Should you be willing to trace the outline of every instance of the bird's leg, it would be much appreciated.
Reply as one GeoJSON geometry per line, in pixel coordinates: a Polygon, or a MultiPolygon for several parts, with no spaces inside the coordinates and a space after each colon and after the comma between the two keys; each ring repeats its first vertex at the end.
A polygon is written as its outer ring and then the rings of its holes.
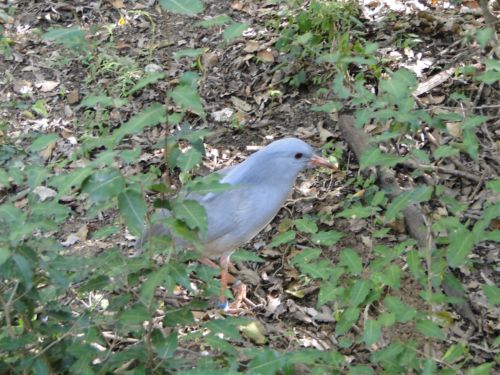
{"type": "Polygon", "coordinates": [[[221,305],[227,305],[227,300],[225,296],[225,292],[227,289],[228,283],[231,282],[231,283],[235,281],[235,279],[233,276],[229,274],[228,270],[229,262],[229,256],[225,255],[223,255],[220,259],[221,270],[220,279],[221,286],[220,297],[220,301],[221,305]]]}

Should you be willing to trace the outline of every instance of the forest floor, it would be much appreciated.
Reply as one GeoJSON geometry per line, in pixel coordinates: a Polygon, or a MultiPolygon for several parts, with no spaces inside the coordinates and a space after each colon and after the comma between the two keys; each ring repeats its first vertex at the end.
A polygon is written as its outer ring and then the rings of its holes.
{"type": "MultiPolygon", "coordinates": [[[[0,136],[13,138],[35,132],[58,132],[66,142],[49,151],[48,159],[71,158],[80,138],[89,132],[84,110],[78,105],[82,98],[95,90],[86,72],[76,60],[66,60],[60,46],[49,44],[30,32],[34,29],[47,30],[51,27],[77,25],[87,29],[95,25],[111,25],[110,34],[101,33],[103,39],[112,38],[116,49],[95,57],[103,70],[107,62],[118,61],[129,73],[147,66],[167,72],[165,81],[138,94],[124,106],[113,110],[100,120],[103,127],[115,128],[151,102],[170,103],[166,94],[183,72],[199,69],[199,91],[207,118],[192,117],[188,119],[192,128],[211,130],[206,140],[207,156],[199,173],[204,174],[243,160],[258,147],[283,137],[299,137],[316,147],[328,142],[344,150],[338,173],[305,173],[300,176],[293,195],[271,224],[244,248],[257,251],[264,263],[237,262],[235,272],[248,286],[248,298],[261,307],[245,312],[262,323],[270,347],[287,350],[306,346],[323,350],[340,347],[334,338],[335,318],[328,304],[316,309],[319,287],[313,280],[305,280],[287,261],[303,246],[307,246],[309,240],[297,238],[297,246],[268,247],[275,234],[288,230],[290,220],[316,212],[338,213],[345,201],[363,192],[345,184],[348,179],[358,176],[359,166],[335,123],[335,116],[311,110],[311,105],[320,103],[316,85],[306,84],[296,87],[284,83],[278,53],[271,48],[278,37],[266,27],[280,14],[282,5],[264,1],[205,1],[205,11],[196,21],[223,14],[250,25],[243,35],[227,43],[222,41],[223,28],[201,28],[192,18],[166,13],[150,1],[17,1],[17,12],[3,24],[19,30],[9,58],[0,59],[0,70],[4,76],[0,91],[2,98],[0,136]],[[174,52],[188,48],[207,48],[201,59],[173,58],[174,52]],[[46,114],[39,117],[23,103],[28,94],[32,103],[42,103],[46,114]],[[218,119],[218,112],[224,109],[234,114],[230,120],[218,119]],[[279,97],[272,97],[269,86],[280,92],[279,97]]],[[[380,45],[379,53],[391,59],[393,71],[402,66],[414,71],[420,83],[425,83],[440,71],[469,61],[470,50],[461,44],[464,31],[483,22],[479,9],[462,6],[447,9],[430,3],[395,1],[397,18],[387,16],[388,6],[381,7],[366,20],[367,35],[380,45]],[[406,34],[422,41],[412,49],[395,44],[396,35],[406,34]]],[[[500,168],[498,152],[500,131],[498,113],[499,94],[480,85],[460,82],[450,75],[438,85],[420,94],[419,103],[425,110],[438,111],[448,95],[459,88],[477,106],[483,106],[482,114],[498,118],[495,127],[480,127],[480,157],[476,160],[456,157],[452,168],[465,171],[476,178],[472,180],[465,174],[447,175],[436,170],[433,178],[443,182],[458,201],[472,203],[466,214],[472,219],[481,215],[484,202],[493,199],[483,189],[484,180],[497,175],[500,168]]],[[[490,308],[479,286],[486,282],[500,286],[498,247],[486,242],[473,250],[474,267],[457,271],[456,275],[462,282],[473,316],[462,317],[450,306],[446,307],[453,317],[447,340],[469,343],[473,361],[478,364],[491,361],[499,351],[491,345],[500,330],[500,310],[490,308]]],[[[72,216],[56,235],[68,252],[91,255],[117,247],[128,253],[136,240],[127,232],[116,211],[109,211],[90,220],[80,200],[66,202],[72,209],[72,216]],[[92,234],[103,228],[119,228],[107,236],[97,239],[92,234]]],[[[322,257],[338,263],[339,249],[353,248],[365,263],[372,258],[374,246],[385,245],[391,248],[409,239],[402,222],[395,222],[391,231],[382,238],[373,237],[379,227],[369,219],[337,218],[320,224],[325,228],[345,233],[336,245],[324,248],[322,257]]],[[[130,138],[130,148],[141,146],[141,167],[145,169],[162,162],[162,155],[154,145],[166,134],[165,129],[154,128],[130,138]]],[[[443,351],[438,342],[430,349],[411,324],[401,324],[383,332],[382,344],[396,339],[416,341],[422,350],[443,351]]],[[[398,293],[402,301],[418,310],[424,309],[418,282],[408,276],[402,278],[398,293]]],[[[371,353],[354,345],[341,352],[357,360],[371,353]]],[[[412,180],[406,169],[396,170],[398,181],[412,180]]],[[[136,167],[121,164],[123,175],[133,175],[136,167]]],[[[213,312],[200,311],[195,316],[203,321],[213,312]]],[[[106,85],[106,74],[100,73],[97,86],[106,85]]],[[[255,345],[249,340],[241,345],[255,345]]],[[[499,229],[500,221],[491,224],[499,229]]]]}

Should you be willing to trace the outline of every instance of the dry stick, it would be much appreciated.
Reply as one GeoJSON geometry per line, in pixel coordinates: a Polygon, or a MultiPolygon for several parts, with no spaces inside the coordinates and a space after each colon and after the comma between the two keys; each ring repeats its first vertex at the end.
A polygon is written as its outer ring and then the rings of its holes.
{"type": "MultiPolygon", "coordinates": [[[[409,204],[403,211],[406,229],[410,235],[417,241],[419,248],[424,249],[428,248],[435,249],[435,243],[432,237],[427,235],[427,226],[425,222],[425,217],[417,204],[409,204]]],[[[356,156],[359,160],[363,151],[369,149],[370,139],[369,135],[354,126],[354,119],[352,115],[342,114],[339,118],[338,124],[345,140],[356,156]]],[[[398,196],[402,191],[395,178],[395,174],[393,170],[384,167],[378,168],[373,167],[363,171],[364,175],[374,174],[382,188],[386,191],[391,198],[398,196]]],[[[474,315],[464,293],[450,286],[443,282],[441,286],[447,295],[460,298],[465,302],[453,305],[458,313],[463,317],[468,319],[473,325],[477,327],[477,323],[474,315]]]]}

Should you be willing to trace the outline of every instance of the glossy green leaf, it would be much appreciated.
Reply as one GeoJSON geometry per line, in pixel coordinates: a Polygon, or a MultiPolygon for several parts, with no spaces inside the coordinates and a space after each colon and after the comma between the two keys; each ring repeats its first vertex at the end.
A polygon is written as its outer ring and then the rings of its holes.
{"type": "Polygon", "coordinates": [[[230,25],[224,30],[223,35],[223,40],[227,42],[235,38],[240,37],[245,30],[249,28],[249,25],[245,23],[239,23],[235,22],[230,25]]]}
{"type": "Polygon", "coordinates": [[[190,16],[194,16],[203,11],[203,3],[199,0],[159,0],[161,7],[170,12],[190,16]]]}
{"type": "Polygon", "coordinates": [[[165,338],[162,333],[161,334],[159,330],[155,330],[152,337],[152,345],[154,352],[158,355],[159,359],[163,360],[168,359],[174,357],[175,352],[177,349],[178,343],[177,332],[172,332],[165,338]]]}
{"type": "Polygon", "coordinates": [[[370,148],[362,153],[360,160],[360,167],[362,170],[372,166],[379,166],[392,167],[399,163],[403,162],[404,158],[388,153],[383,153],[380,149],[376,148],[370,148]]]}
{"type": "Polygon", "coordinates": [[[118,317],[118,321],[125,327],[129,326],[133,326],[142,325],[142,323],[151,319],[151,316],[146,307],[142,303],[138,303],[133,306],[124,310],[118,317]]]}
{"type": "Polygon", "coordinates": [[[349,297],[350,304],[353,306],[357,306],[364,302],[369,293],[371,289],[371,283],[366,280],[357,280],[351,288],[350,290],[349,297]]]}
{"type": "Polygon", "coordinates": [[[435,159],[440,159],[445,158],[459,154],[459,150],[456,148],[447,145],[443,145],[434,150],[433,155],[435,159]]]}
{"type": "Polygon", "coordinates": [[[153,72],[143,77],[131,88],[127,94],[127,96],[131,95],[136,92],[147,86],[160,80],[166,77],[164,72],[153,72]]]}
{"type": "Polygon", "coordinates": [[[30,149],[35,152],[40,151],[44,149],[49,145],[57,140],[59,137],[57,134],[53,133],[49,134],[47,134],[38,136],[31,144],[30,149]]]}
{"type": "Polygon", "coordinates": [[[344,236],[343,233],[335,231],[320,231],[318,232],[313,234],[311,238],[313,242],[314,243],[318,245],[330,246],[336,243],[344,236]]]}
{"type": "Polygon", "coordinates": [[[143,110],[138,114],[135,115],[113,132],[114,144],[116,145],[127,135],[136,134],[142,131],[147,127],[154,126],[166,122],[166,107],[160,104],[156,103],[143,110]]]}
{"type": "Polygon", "coordinates": [[[345,310],[341,315],[340,319],[339,319],[335,328],[336,335],[341,335],[349,331],[353,324],[357,322],[360,312],[360,308],[350,307],[345,310]]]}
{"type": "Polygon", "coordinates": [[[192,200],[177,199],[174,203],[172,208],[174,214],[176,218],[181,220],[185,222],[191,229],[198,229],[202,233],[206,233],[208,226],[207,216],[204,207],[196,201],[192,200]]]}
{"type": "Polygon", "coordinates": [[[163,324],[167,327],[174,327],[177,325],[186,326],[193,323],[194,319],[193,315],[191,311],[188,307],[184,307],[180,308],[172,308],[167,311],[163,320],[163,324]]]}
{"type": "Polygon", "coordinates": [[[147,207],[143,195],[137,191],[132,189],[128,189],[118,194],[118,206],[121,213],[125,219],[126,225],[132,234],[138,236],[143,232],[144,221],[144,217],[147,211],[147,207]]]}
{"type": "Polygon", "coordinates": [[[340,264],[346,266],[352,275],[359,275],[362,271],[362,263],[361,259],[357,253],[353,249],[347,248],[341,251],[340,256],[340,264]]]}
{"type": "Polygon", "coordinates": [[[403,323],[405,323],[416,317],[417,311],[404,303],[398,298],[393,296],[387,296],[384,300],[384,305],[390,312],[394,313],[397,321],[403,323]]]}
{"type": "Polygon", "coordinates": [[[495,305],[500,304],[500,289],[498,286],[492,285],[483,285],[483,291],[487,298],[489,303],[492,305],[495,305]]]}
{"type": "Polygon", "coordinates": [[[464,227],[461,228],[450,233],[450,244],[447,250],[447,260],[450,267],[458,267],[464,264],[472,250],[474,242],[473,233],[464,227]]]}
{"type": "Polygon", "coordinates": [[[431,320],[425,319],[426,320],[421,320],[416,323],[416,328],[418,331],[426,336],[434,338],[440,340],[444,340],[445,337],[439,325],[431,320]]]}
{"type": "Polygon", "coordinates": [[[11,252],[10,250],[6,248],[0,247],[0,266],[2,266],[11,256],[11,252]]]}
{"type": "Polygon", "coordinates": [[[277,247],[284,244],[289,243],[295,240],[296,232],[291,230],[279,234],[273,238],[273,239],[269,245],[271,248],[276,247],[277,247]]]}
{"type": "Polygon", "coordinates": [[[374,344],[380,339],[381,333],[381,325],[377,320],[369,319],[365,321],[363,335],[363,339],[365,343],[368,347],[374,344]]]}
{"type": "Polygon", "coordinates": [[[304,233],[315,233],[319,230],[316,223],[313,219],[309,218],[305,218],[293,220],[297,230],[304,233]]]}
{"type": "Polygon", "coordinates": [[[198,25],[204,28],[207,28],[215,26],[220,26],[232,22],[232,18],[224,14],[223,14],[198,22],[198,25]]]}
{"type": "Polygon", "coordinates": [[[188,57],[195,58],[200,56],[204,54],[208,49],[206,48],[198,48],[194,49],[192,48],[190,49],[185,49],[174,52],[174,57],[177,61],[178,60],[184,57],[188,57]]]}
{"type": "Polygon", "coordinates": [[[184,85],[180,85],[182,86],[177,86],[174,90],[169,93],[169,95],[179,107],[183,110],[192,112],[203,118],[206,116],[202,106],[200,97],[196,89],[190,86],[184,85]]]}
{"type": "Polygon", "coordinates": [[[45,33],[42,37],[44,40],[53,41],[64,45],[69,48],[80,48],[86,45],[86,43],[84,35],[84,31],[79,28],[73,27],[71,28],[59,28],[53,29],[45,33]]]}
{"type": "Polygon", "coordinates": [[[187,150],[187,151],[180,153],[178,157],[176,162],[178,167],[183,171],[189,171],[193,169],[197,165],[201,162],[202,158],[202,154],[196,149],[192,147],[187,150]]]}
{"type": "Polygon", "coordinates": [[[89,194],[91,200],[94,202],[104,201],[115,198],[124,189],[125,181],[123,177],[119,171],[113,168],[108,168],[102,170],[96,171],[85,180],[82,186],[83,191],[89,194]]]}

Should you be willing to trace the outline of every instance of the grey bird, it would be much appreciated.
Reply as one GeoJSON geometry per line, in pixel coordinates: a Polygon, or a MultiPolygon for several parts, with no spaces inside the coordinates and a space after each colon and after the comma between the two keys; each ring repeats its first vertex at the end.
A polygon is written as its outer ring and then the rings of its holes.
{"type": "MultiPolygon", "coordinates": [[[[329,161],[315,154],[313,148],[303,141],[296,138],[285,138],[271,143],[257,152],[254,153],[241,163],[218,172],[221,176],[220,182],[230,184],[234,188],[218,193],[211,193],[201,196],[187,196],[188,199],[194,199],[204,207],[207,215],[208,227],[206,233],[199,238],[202,245],[202,257],[210,259],[219,258],[222,267],[221,276],[221,283],[224,290],[230,277],[227,272],[230,254],[237,248],[251,240],[274,218],[290,194],[299,173],[308,167],[318,167],[335,168],[329,161]]],[[[136,243],[136,248],[139,252],[151,237],[171,235],[169,229],[160,222],[146,229],[136,243]]],[[[176,244],[182,246],[187,245],[186,240],[176,239],[176,244]]],[[[162,210],[160,216],[167,217],[171,215],[168,210],[162,210]]]]}

